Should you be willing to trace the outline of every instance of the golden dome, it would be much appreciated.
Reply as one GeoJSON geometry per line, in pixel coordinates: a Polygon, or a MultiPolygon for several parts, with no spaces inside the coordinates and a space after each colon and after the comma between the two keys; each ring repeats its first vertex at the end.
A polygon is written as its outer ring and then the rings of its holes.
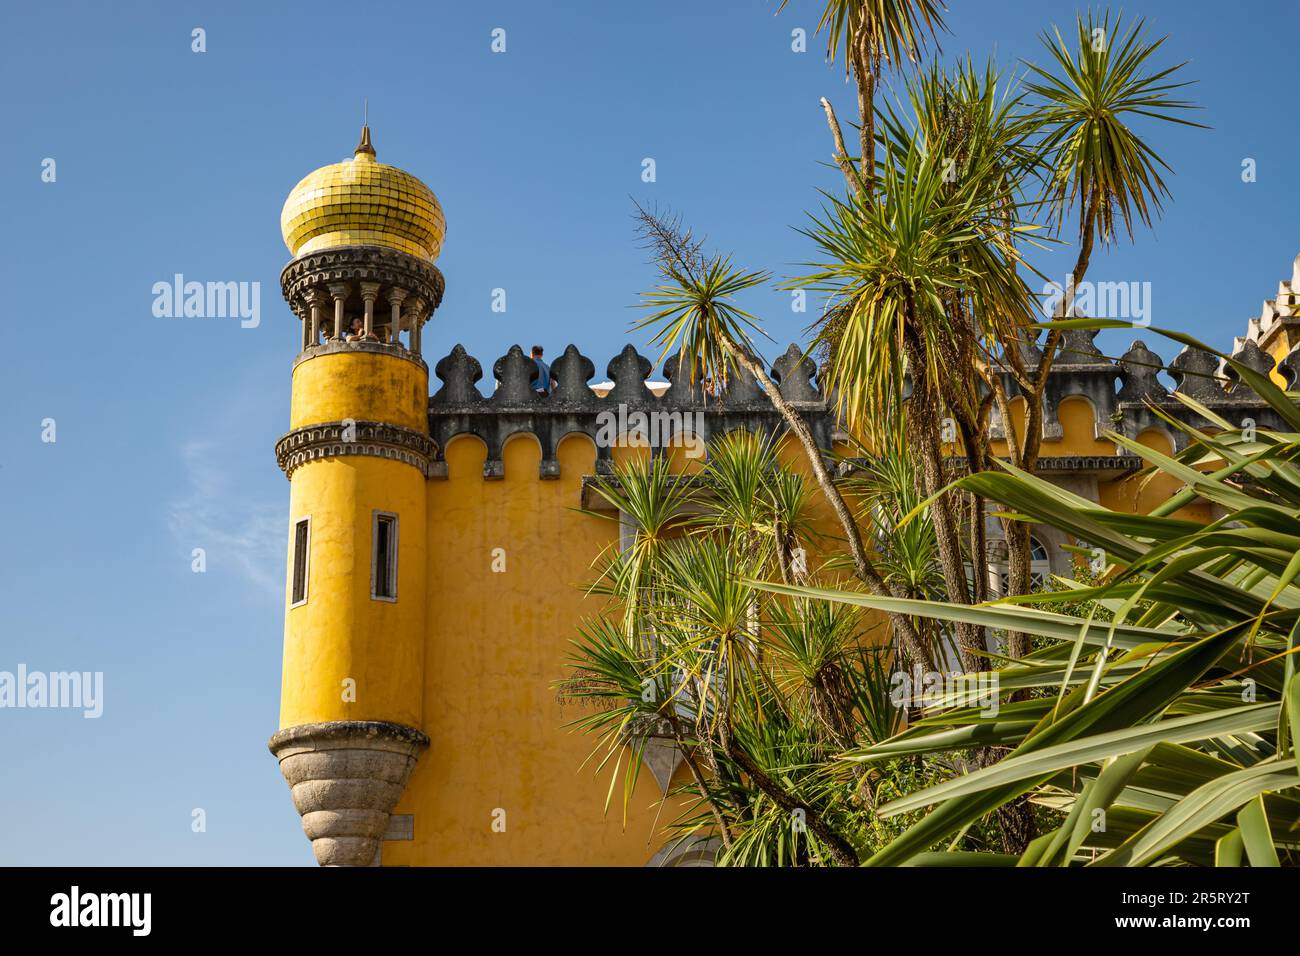
{"type": "Polygon", "coordinates": [[[353,159],[319,168],[302,179],[289,194],[282,211],[281,224],[283,239],[294,256],[345,246],[370,245],[389,247],[432,262],[438,257],[445,232],[445,218],[435,194],[419,179],[400,169],[376,161],[367,125],[353,159]]]}

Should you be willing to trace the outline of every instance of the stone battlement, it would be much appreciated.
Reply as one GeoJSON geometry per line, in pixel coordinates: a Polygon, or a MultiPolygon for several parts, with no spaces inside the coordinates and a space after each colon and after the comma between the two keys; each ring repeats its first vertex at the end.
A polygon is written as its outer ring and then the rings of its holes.
{"type": "MultiPolygon", "coordinates": [[[[606,375],[613,385],[603,394],[590,384],[596,365],[572,344],[550,365],[557,387],[545,397],[533,390],[538,367],[517,344],[491,366],[497,387],[490,397],[483,397],[476,384],[483,378],[483,366],[459,345],[435,365],[434,373],[444,383],[429,400],[429,431],[437,449],[431,468],[432,478],[445,476],[444,448],[457,435],[476,435],[487,447],[484,477],[503,477],[502,449],[510,437],[523,432],[534,436],[542,447],[541,478],[559,477],[556,449],[565,436],[581,432],[593,440],[597,449],[597,471],[606,472],[612,467],[612,443],[601,438],[612,433],[617,437],[641,420],[661,436],[660,449],[686,432],[706,442],[714,437],[739,428],[772,432],[782,428],[781,417],[752,375],[740,369],[720,396],[706,396],[702,382],[691,383],[677,376],[677,356],[670,356],[662,372],[670,384],[658,394],[647,383],[653,364],[629,345],[607,364],[606,375]]],[[[784,397],[806,417],[820,446],[830,449],[834,432],[829,404],[814,379],[817,366],[793,343],[769,371],[784,397]]]]}
{"type": "MultiPolygon", "coordinates": [[[[1210,352],[1186,346],[1167,365],[1139,339],[1117,360],[1108,359],[1093,343],[1096,330],[1066,330],[1044,394],[1044,439],[1049,442],[1063,438],[1059,415],[1060,405],[1072,396],[1088,399],[1096,415],[1097,437],[1109,429],[1133,439],[1150,428],[1165,428],[1156,410],[1198,428],[1213,427],[1209,421],[1196,414],[1176,398],[1176,394],[1186,395],[1235,425],[1250,417],[1258,427],[1277,429],[1285,427],[1275,412],[1222,361],[1210,352]],[[1171,391],[1159,378],[1163,370],[1176,385],[1171,391]]],[[[1274,359],[1260,348],[1254,339],[1238,339],[1232,358],[1266,377],[1275,367],[1274,359]]],[[[1296,348],[1276,368],[1289,389],[1295,388],[1300,372],[1300,348],[1296,348]]],[[[1042,351],[1029,344],[1021,348],[1027,368],[1037,363],[1042,351]]],[[[1021,394],[1009,375],[1003,375],[1010,397],[1021,394]]],[[[1003,424],[994,418],[993,437],[1004,437],[1003,424]]],[[[1173,434],[1177,450],[1185,446],[1185,435],[1173,434]]]]}
{"type": "MultiPolygon", "coordinates": [[[[484,376],[482,364],[459,345],[433,367],[442,384],[429,401],[429,430],[436,449],[429,468],[433,477],[445,476],[444,448],[455,437],[468,434],[480,438],[488,449],[484,477],[502,477],[502,449],[511,435],[533,434],[542,448],[541,478],[559,477],[556,447],[568,434],[584,433],[596,443],[598,472],[610,469],[612,448],[598,437],[622,406],[624,424],[638,411],[670,415],[669,436],[690,425],[670,416],[691,414],[703,441],[739,428],[769,432],[782,428],[781,418],[754,378],[742,370],[719,396],[706,396],[702,384],[677,379],[677,356],[670,356],[662,370],[669,387],[655,389],[648,383],[653,364],[630,344],[608,363],[605,372],[613,387],[591,384],[596,365],[571,344],[550,367],[558,387],[546,397],[532,390],[537,368],[517,344],[491,365],[496,389],[486,398],[476,385],[484,376]]],[[[1139,339],[1117,361],[1106,357],[1094,344],[1095,330],[1067,330],[1044,395],[1045,442],[1063,439],[1059,406],[1070,398],[1085,397],[1094,409],[1096,437],[1110,429],[1133,439],[1148,429],[1165,427],[1156,410],[1198,428],[1212,425],[1177,400],[1175,393],[1187,395],[1235,425],[1249,418],[1259,427],[1278,429],[1285,427],[1272,410],[1211,352],[1186,347],[1167,365],[1139,339]],[[1175,383],[1172,391],[1159,378],[1165,371],[1175,383]]],[[[821,447],[829,448],[836,429],[831,406],[821,387],[816,365],[793,343],[771,366],[770,373],[784,397],[806,417],[821,447]]],[[[1250,338],[1237,340],[1234,359],[1267,376],[1275,361],[1250,338]]],[[[1298,346],[1277,369],[1292,389],[1300,376],[1300,350],[1298,346]]],[[[1021,349],[1027,366],[1032,367],[1042,353],[1031,343],[1021,349]]],[[[993,438],[1004,438],[1004,424],[994,415],[993,438]]],[[[1008,374],[1003,377],[1013,400],[1020,392],[1008,374]]],[[[1175,448],[1185,446],[1181,434],[1175,434],[1175,448]]]]}

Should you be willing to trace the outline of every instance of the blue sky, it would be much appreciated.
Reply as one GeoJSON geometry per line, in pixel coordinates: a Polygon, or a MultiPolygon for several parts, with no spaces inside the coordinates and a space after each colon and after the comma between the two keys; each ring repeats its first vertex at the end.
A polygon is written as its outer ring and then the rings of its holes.
{"type": "MultiPolygon", "coordinates": [[[[790,276],[812,252],[795,228],[838,181],[818,97],[828,95],[846,119],[854,105],[839,68],[825,65],[820,37],[802,55],[791,52],[791,29],[814,29],[821,2],[796,0],[777,17],[773,2],[656,3],[41,3],[8,10],[0,44],[5,148],[0,153],[5,343],[0,352],[0,580],[0,669],[104,671],[104,716],[92,721],[70,710],[0,710],[0,864],[310,864],[311,852],[265,741],[277,726],[288,485],[273,461],[273,443],[288,427],[289,375],[299,329],[278,295],[278,275],[288,256],[279,234],[279,210],[290,188],[312,168],[350,156],[367,96],[378,157],[418,175],[439,194],[449,225],[442,259],[448,294],[425,334],[425,355],[437,359],[459,341],[487,367],[513,343],[542,342],[553,356],[574,341],[601,372],[625,341],[637,296],[653,281],[632,233],[630,196],[671,206],[743,264],[790,276]],[[152,285],[177,273],[199,281],[261,282],[261,325],[242,329],[237,319],[154,318],[152,285]],[[191,572],[191,550],[206,549],[207,573],[191,572]],[[506,53],[489,51],[493,28],[506,29],[506,53]],[[193,28],[206,29],[207,53],[191,52],[193,28]],[[507,313],[490,310],[495,287],[507,289],[507,313]],[[641,182],[643,158],[656,160],[657,183],[641,182]],[[56,160],[57,182],[41,182],[42,159],[56,160]],[[206,811],[207,832],[191,832],[192,809],[206,811]],[[56,442],[41,441],[43,420],[55,419],[56,442]]],[[[1165,62],[1186,58],[1205,131],[1168,127],[1150,132],[1171,167],[1174,199],[1154,231],[1094,256],[1090,278],[1151,282],[1153,324],[1179,327],[1224,348],[1288,275],[1297,250],[1293,73],[1278,39],[1295,32],[1295,0],[1232,8],[1171,0],[1128,6],[1169,37],[1165,62]],[[1257,182],[1240,181],[1245,157],[1257,161],[1257,182]]],[[[1049,0],[953,3],[942,55],[996,56],[1006,66],[1039,54],[1038,31],[1071,20],[1077,5],[1049,0]]],[[[782,348],[807,324],[775,290],[750,301],[782,348]]],[[[1048,275],[1062,276],[1075,251],[1071,246],[1035,260],[1048,275]]],[[[1132,337],[1108,333],[1100,342],[1114,354],[1132,337]]]]}

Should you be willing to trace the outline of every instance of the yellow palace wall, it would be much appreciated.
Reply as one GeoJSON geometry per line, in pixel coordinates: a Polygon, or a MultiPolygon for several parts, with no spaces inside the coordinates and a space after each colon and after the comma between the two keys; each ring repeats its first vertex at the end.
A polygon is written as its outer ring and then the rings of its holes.
{"type": "Polygon", "coordinates": [[[609,774],[583,765],[597,739],[565,726],[583,713],[576,703],[562,703],[554,683],[565,674],[565,663],[578,622],[599,612],[604,598],[585,596],[593,559],[617,536],[617,524],[578,512],[582,477],[595,471],[595,448],[586,436],[571,436],[559,446],[560,478],[539,480],[540,448],[531,436],[517,436],[503,448],[504,479],[483,480],[484,446],[473,436],[454,439],[446,450],[447,479],[428,481],[429,601],[423,728],[432,740],[394,813],[414,815],[414,840],[384,843],[384,865],[644,865],[666,840],[654,821],[669,822],[677,816],[676,803],[659,811],[660,790],[649,770],[643,770],[629,805],[627,827],[621,826],[621,791],[615,793],[608,818],[603,810],[609,774]],[[495,812],[504,811],[504,832],[493,831],[495,812]],[[491,570],[503,555],[505,571],[491,570]]]}
{"type": "MultiPolygon", "coordinates": [[[[1043,441],[1041,455],[1046,456],[1117,456],[1116,443],[1096,435],[1111,429],[1109,423],[1098,423],[1092,404],[1085,398],[1076,396],[1064,399],[1057,410],[1062,432],[1060,439],[1043,441]]],[[[1113,476],[1100,475],[1097,482],[1098,503],[1111,510],[1145,514],[1177,492],[1183,485],[1178,479],[1164,474],[1141,474],[1122,477],[1117,473],[1113,476]]],[[[1166,455],[1173,455],[1172,437],[1159,429],[1149,429],[1136,436],[1138,442],[1166,455]]],[[[1207,522],[1211,519],[1210,508],[1203,503],[1197,502],[1176,511],[1178,517],[1207,522]]],[[[1017,398],[1009,404],[1016,436],[1024,435],[1025,399],[1017,398]]],[[[993,454],[1001,456],[1007,455],[1006,441],[997,441],[992,444],[993,454]]]]}
{"type": "MultiPolygon", "coordinates": [[[[665,801],[650,770],[642,768],[623,826],[621,777],[605,814],[610,768],[596,772],[590,757],[597,738],[566,726],[584,713],[584,705],[563,700],[553,684],[562,677],[578,623],[598,613],[606,599],[584,593],[593,578],[592,560],[617,539],[617,523],[579,512],[582,477],[595,472],[595,447],[586,436],[572,435],[559,445],[560,478],[539,480],[540,447],[530,435],[509,440],[503,451],[505,478],[489,482],[481,477],[487,450],[475,437],[458,437],[446,448],[447,479],[428,482],[429,602],[422,727],[432,740],[394,813],[414,815],[414,840],[384,842],[384,865],[644,865],[673,836],[667,828],[688,803],[678,797],[665,801]],[[505,571],[492,571],[495,548],[504,551],[505,571]],[[505,832],[493,830],[494,813],[504,809],[505,832]]],[[[674,470],[695,470],[701,462],[673,454],[674,470]]],[[[797,450],[786,447],[783,456],[798,467],[797,450]]],[[[615,448],[616,460],[638,452],[615,448]]],[[[673,781],[678,784],[690,774],[683,766],[673,781]]]]}
{"type": "MultiPolygon", "coordinates": [[[[413,838],[384,841],[383,865],[643,865],[673,838],[668,826],[683,812],[683,798],[664,799],[653,775],[643,767],[623,823],[621,778],[609,799],[610,769],[595,771],[594,737],[569,726],[588,706],[563,700],[555,683],[564,676],[577,625],[600,612],[606,598],[586,595],[594,559],[618,538],[617,523],[580,512],[583,477],[595,473],[595,447],[585,435],[570,435],[558,448],[559,478],[539,479],[540,447],[531,435],[517,435],[503,449],[504,478],[484,479],[485,446],[471,435],[454,439],[445,450],[446,478],[429,480],[407,462],[357,455],[308,461],[293,472],[290,516],[313,516],[309,601],[287,611],[281,728],[319,721],[379,720],[421,728],[431,739],[393,813],[413,817],[413,838]],[[393,511],[401,516],[397,602],[370,598],[369,565],[373,510],[393,511]],[[345,677],[357,681],[355,700],[349,701],[338,690],[345,677]]],[[[383,419],[426,431],[427,377],[419,366],[383,356],[339,354],[304,361],[295,369],[293,427],[350,417],[383,419]]],[[[1097,437],[1092,406],[1084,399],[1068,399],[1061,405],[1062,440],[1044,443],[1044,455],[1115,455],[1115,444],[1097,437]]],[[[1178,488],[1168,478],[1106,480],[1097,483],[1101,504],[1118,509],[1147,511],[1178,488]]],[[[1168,453],[1169,437],[1152,430],[1138,439],[1168,453]]],[[[787,440],[781,457],[805,471],[799,449],[787,440]]],[[[701,463],[673,453],[674,470],[694,470],[701,463]]],[[[823,505],[817,524],[834,536],[834,519],[823,505]]],[[[1012,420],[1022,427],[1023,402],[1015,403],[1012,420]]],[[[1205,508],[1194,505],[1183,513],[1206,520],[1205,508]]],[[[615,459],[642,452],[615,449],[615,459]]]]}

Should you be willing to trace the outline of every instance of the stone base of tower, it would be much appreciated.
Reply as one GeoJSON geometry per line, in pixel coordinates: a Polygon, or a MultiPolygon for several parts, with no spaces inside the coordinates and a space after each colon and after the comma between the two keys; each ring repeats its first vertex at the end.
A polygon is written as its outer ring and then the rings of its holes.
{"type": "Polygon", "coordinates": [[[284,728],[272,737],[268,746],[278,761],[318,863],[323,866],[369,866],[375,861],[390,815],[401,796],[419,756],[429,746],[429,738],[420,731],[404,725],[375,721],[332,721],[284,728]]]}

